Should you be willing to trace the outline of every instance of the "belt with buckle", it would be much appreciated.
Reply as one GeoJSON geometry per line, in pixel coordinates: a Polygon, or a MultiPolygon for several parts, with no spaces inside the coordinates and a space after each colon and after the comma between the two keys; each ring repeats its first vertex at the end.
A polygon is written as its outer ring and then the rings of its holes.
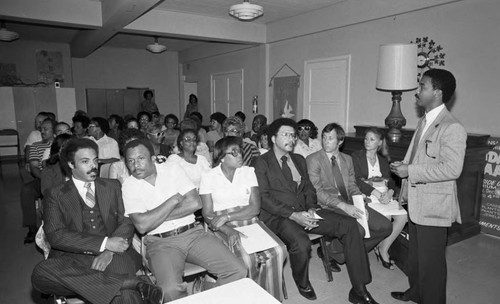
{"type": "Polygon", "coordinates": [[[193,223],[184,226],[162,233],[151,235],[154,236],[162,238],[166,238],[171,236],[175,236],[180,234],[198,225],[198,222],[193,222],[193,223]]]}

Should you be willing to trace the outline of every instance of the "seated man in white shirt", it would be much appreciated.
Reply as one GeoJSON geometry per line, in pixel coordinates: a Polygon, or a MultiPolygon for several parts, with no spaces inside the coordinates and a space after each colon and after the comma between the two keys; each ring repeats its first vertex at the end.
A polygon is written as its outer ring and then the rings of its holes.
{"type": "Polygon", "coordinates": [[[99,148],[99,163],[104,164],[111,163],[119,160],[120,156],[118,144],[114,139],[106,135],[109,131],[109,125],[108,121],[104,118],[100,117],[95,117],[91,119],[91,122],[88,129],[89,135],[95,140],[99,148]]]}
{"type": "Polygon", "coordinates": [[[216,237],[212,233],[204,231],[203,226],[198,224],[195,220],[194,212],[202,207],[200,198],[194,185],[178,164],[170,162],[155,165],[153,148],[148,140],[138,139],[126,144],[124,151],[127,166],[131,174],[123,183],[122,188],[126,216],[130,217],[138,232],[144,235],[143,239],[150,268],[157,279],[157,285],[163,289],[165,302],[171,301],[187,295],[187,285],[182,279],[185,262],[194,263],[206,269],[217,278],[215,285],[222,285],[246,277],[247,270],[243,262],[233,255],[225,245],[216,237]]]}

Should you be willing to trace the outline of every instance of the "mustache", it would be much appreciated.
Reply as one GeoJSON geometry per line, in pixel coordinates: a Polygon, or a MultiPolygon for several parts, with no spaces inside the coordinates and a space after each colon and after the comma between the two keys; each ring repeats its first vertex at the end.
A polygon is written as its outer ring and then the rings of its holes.
{"type": "Polygon", "coordinates": [[[95,173],[97,174],[98,173],[98,169],[96,168],[94,168],[90,170],[86,173],[88,174],[95,173]]]}

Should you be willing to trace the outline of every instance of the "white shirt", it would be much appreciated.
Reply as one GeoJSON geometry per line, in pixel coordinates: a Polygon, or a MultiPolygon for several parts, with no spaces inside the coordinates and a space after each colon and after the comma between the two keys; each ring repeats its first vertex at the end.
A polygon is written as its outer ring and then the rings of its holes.
{"type": "MultiPolygon", "coordinates": [[[[124,182],[122,186],[122,192],[125,210],[125,216],[135,213],[144,213],[157,207],[164,203],[169,198],[178,193],[183,195],[196,188],[192,182],[181,167],[176,162],[166,162],[161,164],[155,164],[157,173],[154,186],[143,179],[138,179],[131,175],[124,182]]],[[[162,233],[193,223],[195,219],[194,213],[184,217],[172,220],[165,221],[154,229],[148,232],[149,235],[162,233]]]]}
{"type": "Polygon", "coordinates": [[[197,155],[197,160],[196,164],[189,163],[177,154],[173,154],[168,157],[167,162],[172,162],[176,163],[181,166],[184,170],[186,174],[191,180],[193,182],[197,189],[199,189],[202,174],[209,171],[211,167],[208,161],[205,157],[197,155]]]}
{"type": "Polygon", "coordinates": [[[424,136],[425,133],[428,129],[433,123],[442,110],[446,107],[444,106],[446,105],[442,104],[441,105],[433,109],[425,114],[425,118],[426,122],[425,126],[422,132],[422,137],[421,135],[419,143],[420,142],[424,136]]]}
{"type": "Polygon", "coordinates": [[[368,178],[377,177],[381,177],[382,175],[381,171],[380,170],[380,166],[379,161],[377,155],[375,158],[375,164],[372,166],[368,158],[366,158],[368,166],[368,178]]]}
{"type": "Polygon", "coordinates": [[[37,130],[32,130],[34,131],[31,131],[28,137],[24,146],[24,147],[29,146],[36,142],[42,141],[42,139],[41,132],[37,130]]]}
{"type": "Polygon", "coordinates": [[[254,169],[253,167],[243,166],[235,170],[234,176],[232,182],[228,180],[222,171],[221,164],[202,175],[200,187],[200,195],[207,194],[211,194],[213,203],[213,211],[219,211],[241,206],[248,206],[252,187],[258,187],[258,184],[254,169]]]}
{"type": "Polygon", "coordinates": [[[99,150],[99,158],[102,159],[108,159],[113,158],[120,159],[119,149],[118,144],[113,138],[111,138],[104,134],[104,136],[98,140],[96,140],[99,150]]]}
{"type": "MultiPolygon", "coordinates": [[[[88,190],[85,186],[87,182],[79,180],[73,177],[71,178],[80,196],[83,200],[85,203],[86,199],[86,195],[88,190]]],[[[106,236],[103,241],[100,247],[100,252],[104,252],[108,237],[106,236]]],[[[91,187],[90,187],[95,194],[95,184],[94,182],[90,182],[91,187]]]]}
{"type": "Polygon", "coordinates": [[[309,155],[322,149],[322,145],[320,140],[316,138],[316,139],[309,138],[309,145],[308,145],[301,140],[299,138],[296,142],[293,152],[301,155],[305,158],[309,155]]]}

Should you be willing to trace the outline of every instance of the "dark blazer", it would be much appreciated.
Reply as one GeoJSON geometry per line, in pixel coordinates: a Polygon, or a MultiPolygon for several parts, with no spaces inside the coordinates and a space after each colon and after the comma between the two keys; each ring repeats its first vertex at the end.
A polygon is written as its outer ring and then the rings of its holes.
{"type": "Polygon", "coordinates": [[[294,212],[306,211],[312,208],[318,208],[316,196],[316,192],[309,178],[305,159],[300,155],[292,153],[289,154],[297,170],[301,176],[301,181],[298,187],[293,187],[285,178],[283,174],[279,163],[273,150],[271,149],[266,153],[253,159],[253,164],[259,185],[259,189],[261,197],[261,208],[260,219],[266,223],[270,221],[274,218],[281,217],[287,218],[294,212]]]}
{"type": "MultiPolygon", "coordinates": [[[[50,256],[58,255],[58,251],[80,254],[94,255],[98,255],[104,236],[91,235],[82,232],[83,228],[82,215],[82,203],[84,203],[71,179],[65,183],[49,190],[44,200],[44,230],[48,240],[52,248],[50,256]]],[[[130,219],[124,217],[124,209],[121,192],[121,186],[118,180],[96,178],[95,183],[95,194],[97,202],[107,233],[107,237],[121,236],[119,237],[128,238],[130,243],[133,237],[134,227],[130,219]]]]}
{"type": "MultiPolygon", "coordinates": [[[[362,193],[369,197],[374,188],[363,180],[368,178],[368,166],[366,154],[366,149],[361,149],[363,150],[356,151],[351,154],[352,159],[354,167],[356,182],[362,193]]],[[[386,158],[376,153],[378,160],[382,177],[388,180],[388,188],[395,190],[395,182],[391,175],[389,164],[386,158]]]]}

